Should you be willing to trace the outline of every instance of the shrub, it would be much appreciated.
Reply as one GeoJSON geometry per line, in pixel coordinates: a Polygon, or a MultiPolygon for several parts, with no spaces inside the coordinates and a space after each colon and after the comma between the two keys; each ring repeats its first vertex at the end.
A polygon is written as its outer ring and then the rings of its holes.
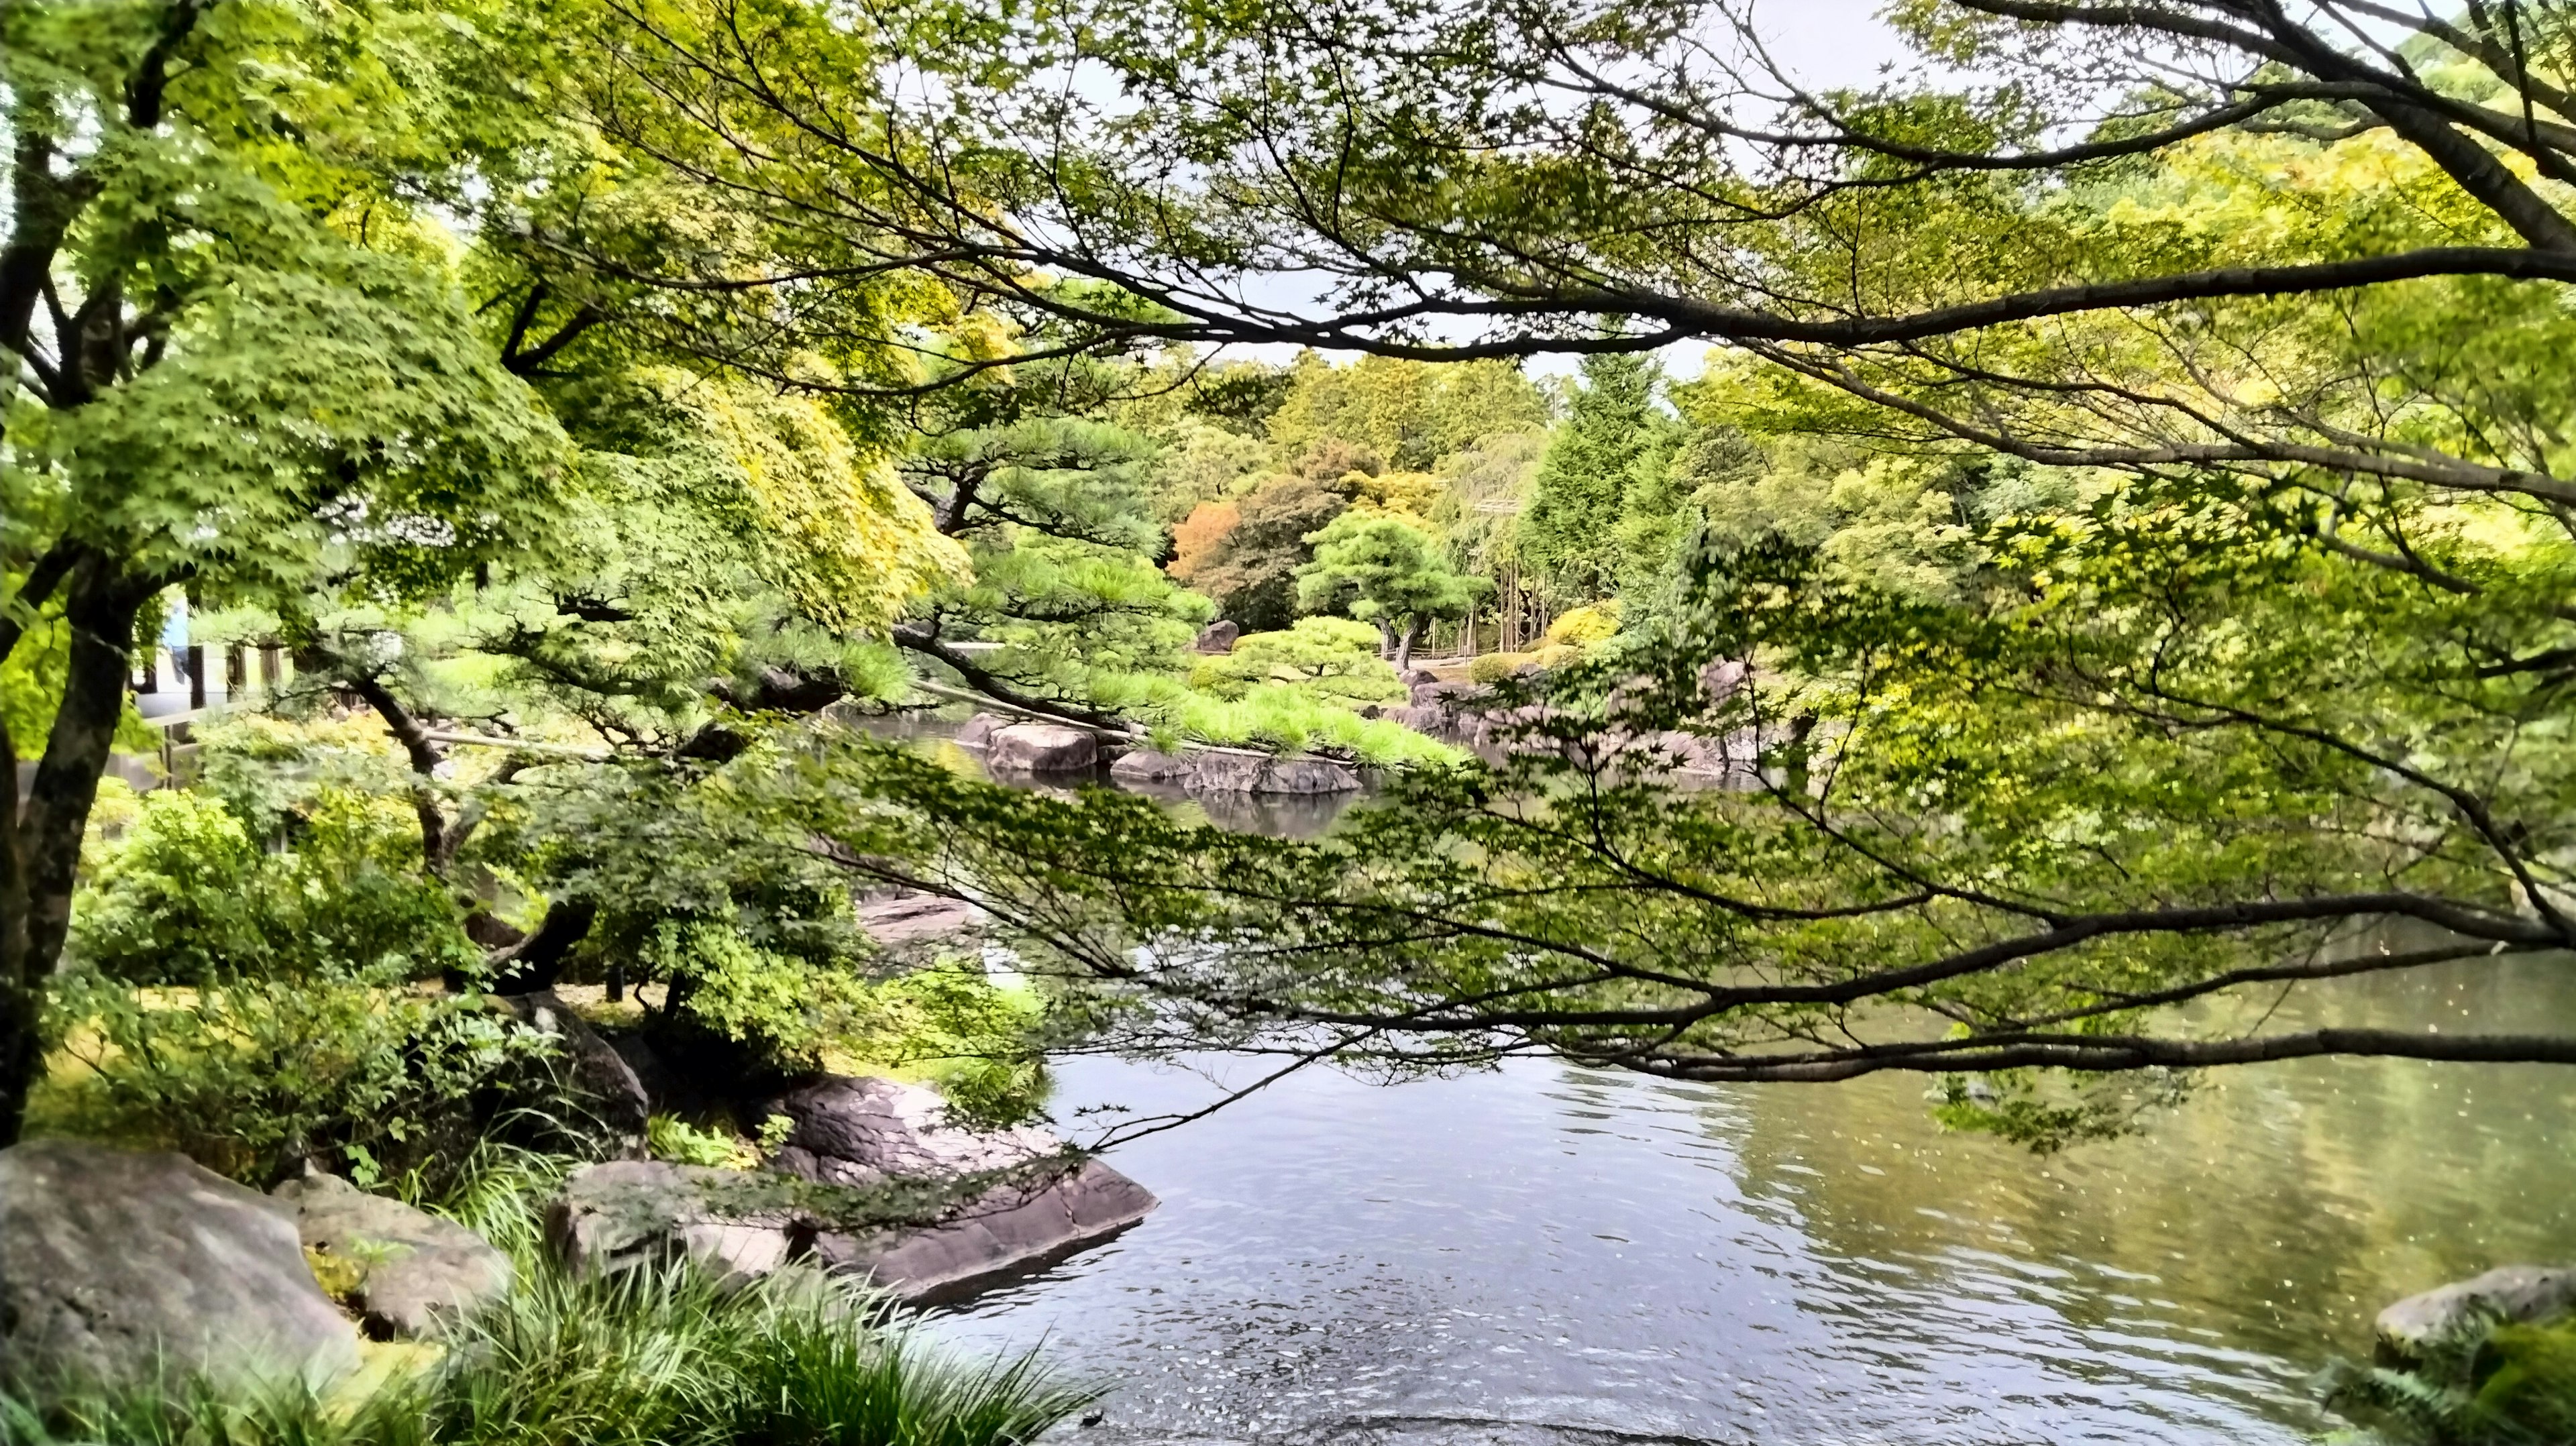
{"type": "Polygon", "coordinates": [[[1608,641],[1617,634],[1620,623],[1620,603],[1614,599],[1572,609],[1556,618],[1545,631],[1545,643],[1586,651],[1608,641]]]}
{"type": "Polygon", "coordinates": [[[55,1029],[66,1045],[31,1109],[31,1126],[47,1132],[88,1134],[178,1149],[228,1177],[263,1186],[292,1173],[309,1159],[367,1185],[460,1156],[496,1117],[514,1111],[542,1112],[578,1130],[553,1074],[555,1043],[473,996],[412,991],[398,967],[371,971],[290,979],[233,978],[184,989],[152,989],[86,972],[68,977],[58,991],[55,1029]]]}
{"type": "Polygon", "coordinates": [[[1470,681],[1482,685],[1496,684],[1511,676],[1516,670],[1529,662],[1529,655],[1525,653],[1497,653],[1481,654],[1470,661],[1467,670],[1470,681]]]}
{"type": "Polygon", "coordinates": [[[2426,1343],[2419,1359],[2406,1369],[2343,1363],[2329,1369],[2323,1377],[2328,1405],[2372,1425],[2381,1439],[2427,1446],[2532,1446],[2576,1440],[2576,1317],[2534,1324],[2479,1321],[2447,1337],[2426,1343]]]}
{"type": "Polygon", "coordinates": [[[410,978],[472,968],[480,961],[445,886],[417,872],[417,825],[403,804],[340,787],[318,790],[296,821],[290,849],[263,854],[239,813],[207,792],[160,791],[144,797],[122,838],[94,846],[92,877],[77,895],[67,953],[71,963],[131,983],[196,985],[223,979],[288,978],[386,970],[410,978]]]}
{"type": "Polygon", "coordinates": [[[1352,704],[1400,699],[1407,691],[1393,667],[1380,656],[1381,634],[1371,625],[1342,618],[1308,617],[1281,631],[1244,635],[1229,654],[1204,658],[1193,668],[1192,685],[1221,697],[1240,699],[1251,686],[1279,683],[1295,687],[1317,699],[1352,704]]]}

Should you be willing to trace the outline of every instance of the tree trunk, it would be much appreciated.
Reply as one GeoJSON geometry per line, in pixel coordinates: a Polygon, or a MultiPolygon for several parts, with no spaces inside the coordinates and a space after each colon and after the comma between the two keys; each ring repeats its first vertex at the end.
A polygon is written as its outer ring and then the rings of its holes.
{"type": "Polygon", "coordinates": [[[1400,675],[1409,669],[1411,655],[1421,624],[1417,621],[1410,622],[1399,636],[1396,646],[1394,665],[1400,675]]]}
{"type": "Polygon", "coordinates": [[[110,752],[126,691],[133,630],[140,603],[153,589],[133,584],[92,559],[74,571],[63,614],[70,633],[64,694],[24,807],[17,802],[15,748],[3,749],[9,773],[9,838],[0,850],[0,1148],[17,1142],[30,1092],[43,1067],[40,1030],[47,992],[65,941],[83,834],[110,752]]]}

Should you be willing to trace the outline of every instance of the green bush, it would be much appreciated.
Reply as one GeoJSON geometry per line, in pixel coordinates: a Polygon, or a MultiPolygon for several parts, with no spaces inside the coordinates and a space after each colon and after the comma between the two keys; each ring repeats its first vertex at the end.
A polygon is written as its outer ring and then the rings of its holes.
{"type": "Polygon", "coordinates": [[[580,1128],[554,1079],[555,1042],[475,997],[412,990],[399,966],[293,979],[234,978],[185,989],[144,987],[86,972],[67,977],[57,991],[55,1032],[63,1048],[31,1108],[31,1129],[89,1135],[181,1150],[220,1173],[260,1186],[293,1173],[308,1159],[367,1184],[458,1156],[499,1114],[547,1112],[573,1134],[580,1128]]]}
{"type": "Polygon", "coordinates": [[[2576,1317],[2540,1323],[2481,1323],[2425,1345],[2418,1360],[2403,1368],[2345,1363],[2330,1369],[2324,1379],[2328,1404],[2368,1426],[2378,1439],[2413,1446],[2560,1446],[2576,1439],[2576,1317]]]}
{"type": "Polygon", "coordinates": [[[239,813],[207,792],[161,791],[144,796],[125,835],[92,848],[90,878],[76,897],[67,954],[73,965],[137,984],[197,984],[220,979],[279,978],[390,969],[412,978],[472,967],[479,961],[447,889],[417,869],[418,833],[407,807],[345,788],[319,790],[297,820],[291,847],[274,854],[261,851],[239,813]]]}
{"type": "Polygon", "coordinates": [[[1338,617],[1307,617],[1283,631],[1248,634],[1239,639],[1230,653],[1203,658],[1192,668],[1192,686],[1220,697],[1238,699],[1255,685],[1272,684],[1291,686],[1315,699],[1353,705],[1402,699],[1408,692],[1392,665],[1380,657],[1381,637],[1375,626],[1338,617]]]}

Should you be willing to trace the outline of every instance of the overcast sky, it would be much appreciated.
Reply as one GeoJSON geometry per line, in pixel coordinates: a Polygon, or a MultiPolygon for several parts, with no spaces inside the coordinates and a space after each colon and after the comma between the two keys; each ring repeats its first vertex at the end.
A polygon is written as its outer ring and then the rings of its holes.
{"type": "MultiPolygon", "coordinates": [[[[1772,56],[1808,89],[1855,87],[1871,84],[1883,66],[1909,54],[1876,13],[1887,0],[1753,0],[1756,26],[1772,56]]],[[[1664,350],[1665,366],[1679,378],[1697,374],[1704,346],[1686,342],[1664,350]]],[[[1543,355],[1526,364],[1532,375],[1571,374],[1576,368],[1575,358],[1543,355]]],[[[1284,345],[1229,349],[1229,354],[1283,361],[1297,349],[1284,345]]]]}

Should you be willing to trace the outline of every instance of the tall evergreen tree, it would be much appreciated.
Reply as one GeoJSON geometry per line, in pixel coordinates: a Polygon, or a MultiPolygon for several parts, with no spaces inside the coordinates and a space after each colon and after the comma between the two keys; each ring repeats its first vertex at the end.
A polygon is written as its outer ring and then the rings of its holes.
{"type": "Polygon", "coordinates": [[[1520,554],[1525,566],[1552,591],[1570,600],[1591,601],[1611,594],[1624,573],[1620,528],[1626,496],[1641,467],[1662,454],[1669,423],[1654,409],[1662,370],[1652,357],[1634,354],[1599,354],[1584,359],[1583,382],[1542,461],[1532,499],[1520,528],[1520,554]]]}

